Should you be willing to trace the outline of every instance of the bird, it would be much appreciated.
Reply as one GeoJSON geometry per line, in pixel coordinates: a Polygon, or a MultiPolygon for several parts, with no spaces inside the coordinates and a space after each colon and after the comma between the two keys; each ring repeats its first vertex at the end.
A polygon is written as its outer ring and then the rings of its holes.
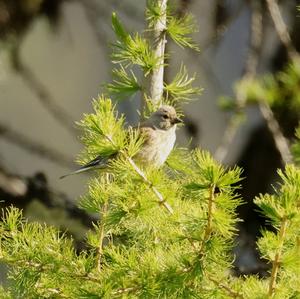
{"type": "MultiPolygon", "coordinates": [[[[175,108],[169,105],[162,105],[159,109],[152,113],[148,119],[138,125],[134,129],[138,130],[138,134],[142,135],[144,141],[136,155],[132,159],[139,164],[145,167],[149,166],[158,168],[164,164],[173,148],[176,140],[176,130],[177,124],[182,123],[182,121],[177,115],[175,108]]],[[[101,168],[105,169],[110,161],[118,156],[118,152],[109,156],[104,157],[100,155],[75,171],[60,177],[61,179],[66,177],[93,169],[101,168]]]]}

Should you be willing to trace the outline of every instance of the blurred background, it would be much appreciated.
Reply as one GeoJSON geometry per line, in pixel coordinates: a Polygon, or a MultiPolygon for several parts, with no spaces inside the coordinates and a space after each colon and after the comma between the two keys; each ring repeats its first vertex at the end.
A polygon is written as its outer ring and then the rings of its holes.
{"type": "MultiPolygon", "coordinates": [[[[87,176],[81,175],[59,180],[60,176],[76,168],[74,161],[82,148],[79,137],[80,133],[74,122],[81,120],[83,113],[91,113],[91,100],[101,93],[103,84],[111,80],[110,44],[115,40],[111,25],[111,13],[116,12],[129,31],[141,31],[146,27],[144,13],[146,1],[126,0],[0,0],[0,198],[2,207],[13,204],[23,209],[29,218],[57,225],[73,234],[80,248],[84,232],[91,224],[91,217],[76,208],[76,201],[85,191],[87,176]]],[[[257,273],[264,275],[267,266],[260,260],[255,249],[255,239],[263,223],[251,201],[258,194],[273,190],[270,185],[276,183],[276,169],[290,161],[289,144],[293,142],[295,128],[298,126],[300,111],[300,67],[298,61],[298,52],[300,45],[300,14],[297,10],[298,1],[288,0],[173,0],[179,15],[192,11],[200,30],[193,37],[201,49],[200,53],[179,48],[169,41],[166,50],[172,55],[166,73],[167,80],[176,74],[182,62],[186,65],[190,74],[196,73],[195,85],[205,89],[201,96],[183,107],[185,114],[185,126],[178,131],[178,145],[188,147],[198,147],[209,150],[216,159],[228,165],[237,164],[244,168],[244,179],[241,194],[247,203],[241,207],[239,212],[244,221],[241,225],[236,252],[236,273],[257,273]]],[[[119,110],[126,114],[128,123],[136,123],[138,119],[139,97],[118,102],[119,110]]]]}

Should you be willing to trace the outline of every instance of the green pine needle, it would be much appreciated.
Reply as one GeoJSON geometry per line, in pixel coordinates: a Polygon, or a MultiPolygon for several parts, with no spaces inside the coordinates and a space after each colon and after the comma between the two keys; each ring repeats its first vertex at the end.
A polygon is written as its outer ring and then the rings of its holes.
{"type": "Polygon", "coordinates": [[[296,136],[297,140],[295,142],[292,146],[291,151],[292,149],[293,156],[296,164],[299,165],[300,163],[300,127],[298,127],[296,131],[296,136]]]}
{"type": "Polygon", "coordinates": [[[187,47],[192,49],[196,51],[200,51],[199,47],[196,44],[193,40],[191,36],[191,34],[192,34],[198,31],[195,25],[194,19],[191,14],[186,14],[186,15],[180,18],[172,16],[168,17],[167,32],[174,42],[181,47],[187,47]]]}
{"type": "Polygon", "coordinates": [[[112,17],[112,26],[115,33],[118,39],[126,43],[126,42],[129,37],[129,35],[125,28],[119,20],[115,12],[114,14],[113,12],[112,17]]]}
{"type": "Polygon", "coordinates": [[[119,69],[113,69],[113,82],[106,85],[106,87],[109,93],[117,99],[119,100],[126,99],[131,97],[137,92],[142,90],[142,86],[139,83],[133,71],[131,69],[129,73],[126,72],[125,68],[121,66],[119,69]]]}
{"type": "Polygon", "coordinates": [[[185,66],[181,65],[180,69],[176,76],[175,77],[172,82],[168,83],[170,84],[165,83],[164,87],[166,94],[166,99],[175,105],[179,102],[183,101],[184,102],[191,100],[194,97],[200,95],[203,89],[198,87],[193,87],[193,83],[195,80],[195,76],[189,78],[187,70],[185,66]]]}
{"type": "Polygon", "coordinates": [[[116,106],[112,103],[111,99],[100,96],[98,99],[93,101],[94,114],[85,114],[83,120],[79,123],[80,127],[84,128],[84,133],[81,139],[86,146],[86,147],[78,159],[81,164],[85,164],[99,155],[105,157],[110,156],[118,151],[125,146],[126,134],[123,127],[125,120],[122,114],[119,118],[116,110],[116,106]]]}
{"type": "Polygon", "coordinates": [[[146,17],[147,22],[148,20],[148,25],[150,29],[152,29],[154,28],[154,24],[161,18],[162,14],[162,12],[160,6],[158,5],[158,1],[148,0],[147,0],[146,17]]]}
{"type": "Polygon", "coordinates": [[[117,38],[117,42],[113,44],[112,62],[118,64],[123,63],[127,67],[134,64],[140,66],[144,72],[146,77],[153,69],[157,67],[161,58],[155,56],[149,44],[148,40],[142,37],[137,33],[133,37],[127,32],[115,13],[112,15],[112,19],[113,29],[117,38]]]}

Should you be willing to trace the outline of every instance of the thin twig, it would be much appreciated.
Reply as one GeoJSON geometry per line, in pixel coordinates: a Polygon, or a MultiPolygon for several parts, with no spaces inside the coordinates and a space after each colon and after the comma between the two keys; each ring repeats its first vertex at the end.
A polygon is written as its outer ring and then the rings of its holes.
{"type": "MultiPolygon", "coordinates": [[[[144,180],[144,182],[148,184],[153,192],[156,196],[158,199],[159,204],[161,204],[167,209],[170,214],[173,214],[173,210],[172,208],[166,201],[162,195],[156,188],[157,187],[153,186],[152,182],[148,180],[148,179],[144,173],[136,164],[127,154],[125,151],[121,150],[120,149],[120,153],[122,153],[139,176],[144,180]]],[[[112,145],[116,147],[115,143],[114,142],[110,136],[104,135],[103,135],[112,145]]]]}
{"type": "Polygon", "coordinates": [[[208,279],[214,283],[220,288],[224,289],[232,298],[242,298],[240,299],[244,298],[243,295],[233,290],[229,287],[223,283],[217,280],[210,276],[207,276],[208,279]]]}
{"type": "Polygon", "coordinates": [[[284,164],[291,163],[292,161],[292,155],[290,151],[289,145],[287,140],[284,136],[276,119],[269,105],[262,100],[260,100],[259,104],[259,108],[261,113],[266,121],[268,128],[272,134],[276,147],[280,154],[282,161],[284,164]]]}
{"type": "Polygon", "coordinates": [[[288,55],[291,60],[294,60],[295,58],[299,58],[299,55],[293,45],[289,34],[288,29],[282,17],[278,4],[276,0],[266,0],[267,5],[272,19],[273,20],[274,26],[280,40],[285,47],[287,51],[288,55]]]}
{"type": "Polygon", "coordinates": [[[47,291],[52,293],[54,297],[61,298],[68,298],[70,299],[70,297],[66,295],[65,295],[61,292],[63,291],[58,288],[47,288],[47,291]]]}
{"type": "Polygon", "coordinates": [[[210,236],[212,229],[212,224],[213,210],[215,198],[214,194],[215,190],[215,185],[212,185],[209,190],[208,206],[207,217],[207,223],[205,228],[204,235],[202,239],[199,251],[200,255],[202,255],[205,244],[208,240],[210,236]]]}
{"type": "Polygon", "coordinates": [[[272,268],[269,286],[268,295],[272,298],[275,293],[276,285],[276,281],[280,265],[283,246],[285,237],[286,231],[288,224],[288,220],[285,218],[283,218],[281,222],[280,230],[279,235],[279,244],[274,260],[272,264],[272,268]]]}
{"type": "MultiPolygon", "coordinates": [[[[207,217],[207,222],[202,240],[199,249],[196,247],[194,242],[190,239],[188,239],[194,251],[198,254],[200,258],[203,256],[203,252],[205,244],[208,240],[210,237],[212,230],[213,211],[215,202],[215,185],[212,185],[209,190],[208,206],[207,217]]],[[[215,279],[210,275],[205,276],[211,281],[215,283],[219,288],[226,290],[229,295],[233,298],[243,298],[243,296],[239,293],[231,289],[230,287],[223,283],[215,279]]],[[[193,264],[192,266],[184,268],[179,274],[182,273],[187,273],[193,270],[194,266],[193,264]]]]}
{"type": "MultiPolygon", "coordinates": [[[[201,52],[203,53],[211,47],[221,40],[221,39],[225,34],[228,30],[228,29],[238,18],[243,11],[245,4],[244,0],[243,2],[242,0],[239,4],[238,8],[235,11],[223,24],[217,31],[216,29],[213,35],[206,41],[203,42],[201,46],[201,52]]],[[[199,54],[194,52],[196,51],[193,51],[194,54],[199,54]]]]}
{"type": "Polygon", "coordinates": [[[24,210],[25,210],[33,200],[37,200],[47,208],[64,210],[68,218],[78,220],[85,226],[89,228],[93,222],[97,221],[96,217],[87,213],[78,207],[75,201],[70,198],[64,193],[53,188],[48,185],[46,175],[40,172],[38,172],[32,176],[22,176],[18,174],[14,174],[7,171],[6,169],[0,168],[0,201],[3,200],[2,206],[6,206],[15,205],[24,210]]]}
{"type": "Polygon", "coordinates": [[[112,292],[113,295],[120,295],[126,293],[133,292],[139,289],[138,287],[129,287],[125,288],[121,288],[117,290],[112,292]]]}
{"type": "Polygon", "coordinates": [[[168,211],[171,215],[172,214],[174,213],[172,208],[164,198],[161,193],[157,190],[155,186],[153,186],[151,182],[148,180],[146,176],[143,172],[135,163],[130,157],[127,157],[128,160],[131,165],[134,169],[144,181],[146,183],[150,186],[151,189],[158,199],[159,204],[163,205],[168,211]]]}
{"type": "MultiPolygon", "coordinates": [[[[101,2],[96,2],[92,0],[77,0],[77,1],[83,8],[86,15],[86,19],[90,24],[90,26],[94,32],[97,41],[99,46],[106,52],[107,57],[109,57],[109,48],[107,47],[108,41],[110,38],[108,34],[103,29],[104,18],[108,16],[110,12],[111,11],[106,11],[104,7],[99,6],[101,2]]],[[[105,59],[105,61],[109,61],[109,59],[105,59]]],[[[107,3],[104,4],[107,5],[107,3]]]]}
{"type": "Polygon", "coordinates": [[[99,229],[100,231],[98,248],[97,249],[97,267],[98,271],[101,271],[101,266],[103,251],[103,242],[105,235],[105,221],[107,213],[108,206],[108,202],[105,202],[102,207],[100,215],[100,225],[99,229]]]}
{"type": "Polygon", "coordinates": [[[160,7],[160,16],[155,23],[153,28],[154,42],[153,50],[155,58],[159,59],[157,67],[153,71],[151,75],[150,82],[150,98],[155,105],[158,105],[162,99],[164,86],[163,87],[164,79],[164,58],[165,54],[166,34],[167,10],[167,0],[155,0],[156,4],[160,7]]]}
{"type": "MultiPolygon", "coordinates": [[[[259,55],[262,43],[262,25],[262,11],[261,2],[257,0],[252,0],[251,3],[252,7],[251,24],[250,39],[250,43],[243,76],[242,75],[241,81],[246,80],[250,80],[254,78],[256,71],[259,59],[259,55]]],[[[217,160],[221,162],[225,159],[228,153],[229,148],[233,141],[234,137],[235,137],[239,126],[239,122],[237,120],[237,113],[235,113],[231,118],[225,131],[220,145],[217,149],[214,155],[217,160]]],[[[244,91],[240,87],[235,94],[237,105],[237,112],[244,107],[246,102],[246,95],[244,91]]]]}
{"type": "Polygon", "coordinates": [[[37,155],[61,166],[64,166],[69,168],[73,168],[74,164],[72,158],[63,154],[55,149],[52,149],[42,144],[37,141],[30,138],[18,132],[17,132],[5,125],[0,123],[0,136],[8,141],[28,151],[29,152],[37,155]]]}

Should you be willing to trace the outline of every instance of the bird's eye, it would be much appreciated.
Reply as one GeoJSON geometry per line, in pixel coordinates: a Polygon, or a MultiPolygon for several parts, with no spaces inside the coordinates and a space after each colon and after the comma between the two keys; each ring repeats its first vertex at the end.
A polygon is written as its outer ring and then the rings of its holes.
{"type": "Polygon", "coordinates": [[[168,119],[168,115],[164,114],[166,115],[162,115],[163,119],[168,119]]]}

